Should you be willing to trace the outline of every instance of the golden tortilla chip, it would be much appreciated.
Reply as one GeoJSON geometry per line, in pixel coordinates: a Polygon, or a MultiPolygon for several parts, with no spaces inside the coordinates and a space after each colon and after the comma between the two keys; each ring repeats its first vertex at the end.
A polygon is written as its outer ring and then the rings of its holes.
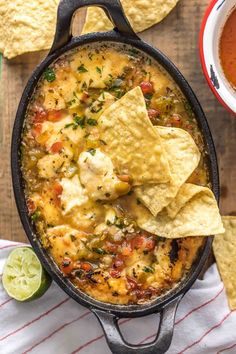
{"type": "Polygon", "coordinates": [[[224,232],[224,229],[219,212],[218,206],[212,191],[208,188],[186,183],[180,189],[176,197],[171,204],[155,217],[143,206],[135,201],[133,196],[131,196],[132,200],[129,212],[133,215],[136,220],[139,227],[149,232],[162,237],[171,238],[178,238],[192,236],[208,236],[218,234],[224,232]]]}
{"type": "MultiPolygon", "coordinates": [[[[135,32],[140,32],[150,27],[159,22],[166,17],[169,13],[177,4],[178,0],[154,0],[150,1],[144,0],[121,0],[122,5],[124,9],[126,15],[129,21],[135,32]]],[[[87,11],[86,21],[82,30],[82,34],[93,32],[106,31],[111,30],[113,26],[107,17],[102,9],[94,7],[90,7],[87,11]]]]}
{"type": "Polygon", "coordinates": [[[127,174],[132,178],[134,186],[149,183],[168,182],[171,178],[169,169],[169,165],[164,151],[161,144],[161,139],[158,133],[152,124],[148,116],[145,101],[140,87],[138,86],[130,91],[120,99],[109,107],[101,116],[98,121],[98,127],[100,130],[100,139],[105,142],[104,148],[104,152],[111,158],[114,165],[117,170],[118,174],[127,174]]]}
{"type": "Polygon", "coordinates": [[[236,310],[236,272],[235,274],[236,266],[236,216],[224,216],[222,218],[225,229],[225,233],[215,236],[213,244],[213,249],[219,271],[224,284],[226,289],[226,292],[229,304],[231,310],[236,310]]]}
{"type": "Polygon", "coordinates": [[[171,182],[152,185],[144,185],[135,188],[135,193],[138,198],[151,212],[155,216],[165,207],[171,202],[178,192],[179,188],[183,185],[198,165],[201,156],[199,150],[190,134],[184,130],[177,128],[161,127],[155,127],[160,135],[163,147],[165,149],[169,164],[172,179],[171,182]]]}
{"type": "Polygon", "coordinates": [[[28,1],[20,0],[10,1],[0,0],[0,16],[1,20],[0,27],[0,50],[5,57],[9,59],[27,52],[49,49],[51,46],[55,31],[57,9],[59,0],[36,0],[28,1]]]}

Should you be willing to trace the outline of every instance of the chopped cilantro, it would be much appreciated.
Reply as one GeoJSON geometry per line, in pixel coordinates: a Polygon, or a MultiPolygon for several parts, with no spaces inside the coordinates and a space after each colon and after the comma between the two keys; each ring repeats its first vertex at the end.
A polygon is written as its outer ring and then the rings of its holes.
{"type": "Polygon", "coordinates": [[[70,127],[74,126],[74,123],[68,123],[70,124],[66,124],[64,127],[65,129],[70,127]]]}
{"type": "Polygon", "coordinates": [[[103,106],[103,102],[99,102],[101,103],[97,104],[97,108],[93,107],[89,110],[93,113],[97,113],[101,111],[103,106]]]}
{"type": "Polygon", "coordinates": [[[113,88],[115,95],[118,99],[120,98],[126,93],[125,90],[124,90],[120,88],[113,88]]]}
{"type": "Polygon", "coordinates": [[[82,85],[82,89],[85,90],[88,88],[87,83],[84,81],[82,85]]]}
{"type": "Polygon", "coordinates": [[[32,221],[34,221],[34,222],[40,218],[41,214],[41,212],[37,209],[31,216],[32,221]]]}
{"type": "Polygon", "coordinates": [[[103,255],[107,254],[107,253],[104,249],[100,248],[92,248],[92,251],[98,254],[103,255]]]}
{"type": "Polygon", "coordinates": [[[154,271],[153,267],[147,266],[146,265],[143,269],[144,272],[149,273],[154,273],[154,271]]]}
{"type": "Polygon", "coordinates": [[[92,148],[88,149],[87,152],[89,152],[93,157],[95,155],[96,151],[96,149],[92,148]]]}
{"type": "Polygon", "coordinates": [[[87,122],[88,125],[92,126],[96,126],[98,124],[96,119],[90,118],[88,118],[86,122],[87,122]]]}
{"type": "Polygon", "coordinates": [[[73,130],[76,130],[79,126],[83,129],[85,126],[85,117],[81,117],[77,115],[73,117],[73,123],[69,123],[64,126],[65,129],[71,127],[72,127],[73,130]]]}
{"type": "Polygon", "coordinates": [[[76,99],[72,99],[71,101],[67,102],[68,107],[70,107],[76,103],[76,99]]]}
{"type": "Polygon", "coordinates": [[[84,64],[82,64],[76,69],[81,73],[84,73],[89,71],[85,68],[84,64]]]}
{"type": "Polygon", "coordinates": [[[53,82],[56,78],[55,71],[54,73],[53,69],[49,68],[47,68],[44,73],[44,79],[48,81],[49,82],[53,82]]]}
{"type": "Polygon", "coordinates": [[[152,99],[153,95],[152,93],[147,93],[145,94],[144,95],[145,99],[150,100],[152,99]]]}
{"type": "Polygon", "coordinates": [[[96,71],[101,75],[102,75],[102,72],[103,68],[96,67],[96,71]]]}
{"type": "Polygon", "coordinates": [[[85,117],[81,117],[77,115],[74,117],[74,126],[73,128],[74,130],[77,129],[78,125],[79,126],[82,128],[84,128],[85,124],[85,117]]]}

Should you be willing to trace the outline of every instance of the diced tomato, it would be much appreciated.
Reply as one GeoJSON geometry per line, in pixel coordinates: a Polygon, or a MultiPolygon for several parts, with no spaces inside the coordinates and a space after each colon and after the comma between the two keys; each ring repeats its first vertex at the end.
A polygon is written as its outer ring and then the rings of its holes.
{"type": "Polygon", "coordinates": [[[147,251],[152,251],[155,247],[156,244],[154,240],[152,239],[147,239],[145,243],[145,249],[149,250],[147,251]]]}
{"type": "Polygon", "coordinates": [[[117,257],[114,262],[114,267],[116,268],[120,268],[124,266],[124,260],[120,258],[117,257]]]}
{"type": "Polygon", "coordinates": [[[42,131],[42,124],[40,123],[36,123],[35,125],[34,123],[33,129],[32,127],[31,133],[34,138],[38,137],[41,133],[42,131]]]}
{"type": "Polygon", "coordinates": [[[114,244],[108,241],[107,241],[105,245],[106,252],[107,251],[111,253],[116,253],[117,249],[117,245],[114,244]]]}
{"type": "Polygon", "coordinates": [[[53,190],[55,194],[55,203],[56,205],[60,205],[61,201],[60,197],[62,193],[63,189],[63,188],[59,182],[55,182],[53,186],[53,190]]]}
{"type": "Polygon", "coordinates": [[[81,263],[81,269],[82,269],[87,272],[91,270],[93,269],[91,268],[93,268],[91,264],[86,262],[82,262],[84,263],[81,263]]]}
{"type": "Polygon", "coordinates": [[[34,202],[31,198],[28,198],[26,203],[27,205],[28,210],[30,214],[33,214],[35,212],[36,208],[36,206],[34,202]]]}
{"type": "Polygon", "coordinates": [[[111,277],[115,278],[119,278],[121,275],[121,271],[116,269],[111,269],[110,272],[111,277]]]}
{"type": "Polygon", "coordinates": [[[131,180],[130,176],[128,175],[119,175],[117,176],[121,181],[129,183],[131,180]]]}
{"type": "Polygon", "coordinates": [[[152,83],[147,81],[142,81],[144,82],[141,82],[140,86],[142,91],[144,95],[146,94],[153,93],[154,89],[152,83]]]}
{"type": "Polygon", "coordinates": [[[61,194],[63,190],[63,188],[59,182],[55,182],[53,186],[54,191],[57,196],[60,195],[61,195],[61,194]]]}
{"type": "Polygon", "coordinates": [[[38,110],[35,114],[35,115],[33,119],[34,123],[43,123],[47,118],[47,113],[42,109],[38,110]]]}
{"type": "Polygon", "coordinates": [[[148,115],[151,121],[154,120],[154,122],[156,118],[160,116],[160,112],[158,110],[154,109],[150,109],[152,108],[148,109],[148,115]]]}
{"type": "Polygon", "coordinates": [[[70,258],[69,257],[65,257],[62,262],[61,266],[61,270],[62,270],[65,275],[66,273],[66,275],[71,273],[74,268],[74,264],[70,258]]]}
{"type": "Polygon", "coordinates": [[[48,111],[47,115],[47,119],[52,122],[56,122],[61,120],[63,118],[64,112],[63,110],[50,110],[52,111],[48,111]]]}
{"type": "Polygon", "coordinates": [[[122,248],[121,254],[124,256],[130,256],[132,252],[131,248],[127,246],[123,247],[122,248]]]}
{"type": "Polygon", "coordinates": [[[144,245],[145,239],[143,236],[138,236],[134,237],[134,238],[130,240],[130,244],[133,251],[133,249],[138,249],[142,247],[144,245]]]}
{"type": "Polygon", "coordinates": [[[171,121],[170,122],[173,127],[180,127],[182,122],[181,121],[181,116],[178,114],[173,114],[171,118],[171,121]]]}
{"type": "Polygon", "coordinates": [[[129,290],[134,290],[138,288],[138,284],[137,284],[136,280],[128,276],[125,278],[127,279],[128,287],[129,290]]]}
{"type": "Polygon", "coordinates": [[[63,147],[63,143],[61,142],[55,142],[50,148],[50,152],[54,154],[57,153],[59,153],[61,151],[63,147]]]}

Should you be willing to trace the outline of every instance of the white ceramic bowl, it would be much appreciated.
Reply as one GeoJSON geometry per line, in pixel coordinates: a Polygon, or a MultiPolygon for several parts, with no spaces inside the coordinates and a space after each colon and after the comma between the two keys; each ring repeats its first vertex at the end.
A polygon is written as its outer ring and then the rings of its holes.
{"type": "Polygon", "coordinates": [[[220,63],[219,52],[219,42],[223,27],[228,17],[234,8],[236,8],[236,0],[212,0],[204,16],[200,33],[200,54],[201,62],[204,74],[211,89],[217,98],[224,106],[228,110],[236,114],[236,91],[231,87],[224,74],[220,63]]]}

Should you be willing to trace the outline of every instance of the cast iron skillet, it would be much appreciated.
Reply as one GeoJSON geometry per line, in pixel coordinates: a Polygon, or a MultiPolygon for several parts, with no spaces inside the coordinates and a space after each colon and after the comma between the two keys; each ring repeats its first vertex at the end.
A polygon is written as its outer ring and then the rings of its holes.
{"type": "Polygon", "coordinates": [[[54,42],[48,55],[33,73],[26,86],[19,105],[13,130],[11,155],[12,167],[12,176],[16,203],[23,227],[31,244],[43,265],[51,276],[65,292],[77,302],[89,308],[97,317],[104,331],[109,347],[113,353],[138,354],[165,353],[170,345],[172,337],[176,310],[181,299],[195,281],[203,267],[210,250],[212,239],[208,238],[204,247],[186,278],[176,287],[164,295],[149,303],[141,305],[114,305],[97,301],[74,287],[61,273],[47,253],[41,246],[36,236],[35,229],[28,215],[24,191],[24,184],[20,164],[20,148],[22,131],[26,110],[37,83],[47,66],[53,62],[61,55],[70,49],[90,43],[115,42],[128,44],[146,53],[163,66],[176,82],[188,100],[196,116],[201,131],[204,137],[206,147],[208,151],[210,178],[216,198],[219,198],[219,186],[217,161],[213,141],[206,119],[199,103],[190,87],[180,72],[164,54],[144,42],[135,34],[125,16],[119,0],[62,0],[59,6],[56,32],[54,42]],[[133,345],[126,342],[119,329],[118,320],[123,317],[135,317],[144,316],[153,313],[160,313],[160,322],[155,341],[141,345],[133,345]],[[71,23],[76,10],[82,7],[93,5],[102,7],[114,25],[114,30],[106,33],[94,33],[72,38],[71,31],[71,23]]]}

